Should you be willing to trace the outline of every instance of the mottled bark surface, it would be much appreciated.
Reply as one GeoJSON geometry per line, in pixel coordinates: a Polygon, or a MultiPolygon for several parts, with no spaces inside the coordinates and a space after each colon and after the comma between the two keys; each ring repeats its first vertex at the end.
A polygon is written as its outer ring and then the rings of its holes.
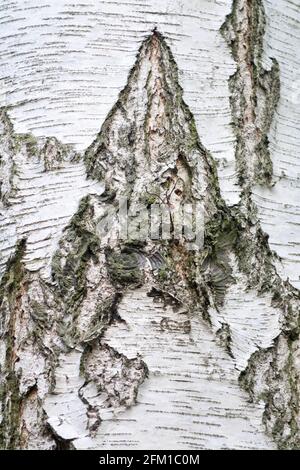
{"type": "Polygon", "coordinates": [[[297,102],[293,74],[297,60],[295,38],[299,31],[299,7],[287,0],[253,0],[174,2],[171,7],[167,1],[85,2],[40,2],[38,7],[31,1],[0,3],[5,61],[0,67],[3,90],[0,143],[1,274],[0,287],[0,396],[1,400],[0,447],[6,449],[262,449],[300,448],[299,263],[299,176],[297,172],[297,102]],[[117,237],[119,201],[126,196],[131,214],[164,200],[173,209],[184,203],[196,205],[204,215],[204,245],[191,251],[187,238],[155,239],[149,235],[142,241],[130,235],[125,241],[117,237]],[[109,215],[111,223],[105,234],[100,228],[109,215]],[[16,25],[15,33],[9,34],[12,20],[16,25]]]}

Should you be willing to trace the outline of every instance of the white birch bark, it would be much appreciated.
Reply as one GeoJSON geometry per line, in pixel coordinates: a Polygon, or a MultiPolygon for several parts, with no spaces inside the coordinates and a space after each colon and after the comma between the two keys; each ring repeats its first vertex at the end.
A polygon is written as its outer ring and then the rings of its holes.
{"type": "Polygon", "coordinates": [[[1,83],[0,190],[0,314],[0,447],[6,449],[264,449],[300,447],[299,383],[300,361],[299,348],[300,224],[298,147],[299,143],[299,6],[292,0],[147,0],[0,1],[0,79],[1,83]],[[201,250],[189,251],[187,241],[121,241],[115,238],[116,219],[107,235],[99,234],[99,221],[125,195],[132,209],[166,198],[176,207],[185,201],[199,204],[206,214],[204,244],[201,250]]]}

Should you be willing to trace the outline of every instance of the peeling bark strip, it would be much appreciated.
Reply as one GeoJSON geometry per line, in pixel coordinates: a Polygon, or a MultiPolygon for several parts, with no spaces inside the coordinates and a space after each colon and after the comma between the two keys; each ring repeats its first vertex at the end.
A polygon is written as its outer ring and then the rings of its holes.
{"type": "Polygon", "coordinates": [[[237,62],[237,72],[231,81],[240,181],[244,189],[239,204],[229,208],[222,199],[214,159],[200,142],[193,115],[184,100],[176,63],[165,38],[156,30],[142,43],[127,82],[94,141],[81,157],[54,138],[42,140],[16,134],[5,111],[1,114],[1,142],[2,212],[5,234],[12,241],[3,245],[4,271],[0,287],[1,419],[0,436],[1,448],[82,449],[120,448],[177,449],[262,449],[299,447],[299,291],[279,277],[275,267],[276,254],[269,249],[268,237],[261,229],[251,191],[253,182],[269,183],[269,157],[265,145],[278,91],[277,69],[267,73],[261,66],[263,12],[261,2],[234,1],[232,14],[223,29],[225,35],[234,34],[234,55],[237,62]],[[173,207],[188,202],[200,204],[206,214],[204,249],[191,251],[184,236],[179,240],[152,240],[150,235],[142,242],[133,237],[121,241],[117,236],[117,201],[125,195],[137,222],[139,205],[151,206],[158,199],[166,199],[173,207]],[[105,234],[99,232],[99,225],[106,217],[112,211],[112,223],[105,234]],[[66,204],[52,202],[58,189],[66,204]],[[58,220],[54,231],[46,226],[58,220]]]}

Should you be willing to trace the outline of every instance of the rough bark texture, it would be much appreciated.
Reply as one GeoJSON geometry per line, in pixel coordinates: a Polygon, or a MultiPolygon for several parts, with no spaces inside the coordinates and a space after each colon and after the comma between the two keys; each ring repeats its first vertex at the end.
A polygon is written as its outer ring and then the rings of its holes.
{"type": "Polygon", "coordinates": [[[174,2],[171,7],[167,1],[85,2],[40,2],[38,7],[30,0],[1,3],[3,45],[7,49],[6,60],[0,69],[3,86],[0,144],[1,271],[0,292],[0,447],[7,449],[99,449],[103,448],[188,449],[245,449],[300,448],[299,232],[299,177],[297,173],[296,92],[290,94],[297,57],[294,37],[299,33],[299,7],[289,0],[253,0],[174,2]],[[132,215],[141,207],[163,200],[174,208],[185,202],[197,204],[205,215],[204,246],[199,250],[190,250],[188,240],[121,239],[116,238],[118,200],[127,197],[132,215]],[[107,234],[98,229],[109,215],[112,222],[107,234]],[[39,30],[39,49],[32,45],[39,30]],[[12,20],[17,25],[14,34],[9,34],[12,20]]]}

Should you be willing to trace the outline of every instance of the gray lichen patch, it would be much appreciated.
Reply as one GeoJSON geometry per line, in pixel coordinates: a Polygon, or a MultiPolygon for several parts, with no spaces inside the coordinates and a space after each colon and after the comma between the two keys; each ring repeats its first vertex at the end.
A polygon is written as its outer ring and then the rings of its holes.
{"type": "Polygon", "coordinates": [[[204,251],[202,255],[202,263],[200,268],[203,273],[204,278],[214,299],[214,303],[216,307],[222,306],[227,289],[231,283],[235,282],[232,274],[232,270],[229,261],[229,257],[233,250],[237,235],[237,230],[230,212],[224,208],[224,211],[220,210],[206,225],[205,239],[204,246],[204,251]]]}
{"type": "Polygon", "coordinates": [[[108,268],[108,273],[114,282],[125,285],[137,285],[143,283],[143,276],[140,265],[138,253],[132,252],[128,250],[120,253],[108,252],[106,256],[107,260],[108,268]]]}

